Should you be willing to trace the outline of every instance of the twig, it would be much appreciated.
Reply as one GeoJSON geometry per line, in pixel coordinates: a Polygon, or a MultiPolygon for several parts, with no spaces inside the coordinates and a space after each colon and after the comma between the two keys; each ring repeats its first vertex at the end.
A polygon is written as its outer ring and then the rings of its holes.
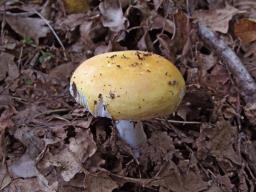
{"type": "Polygon", "coordinates": [[[198,23],[198,30],[200,38],[202,39],[204,43],[214,50],[219,58],[225,63],[230,71],[233,75],[235,79],[237,84],[241,91],[241,95],[243,96],[246,103],[250,103],[251,104],[256,103],[256,84],[254,80],[249,73],[239,58],[235,53],[224,41],[217,37],[217,35],[204,25],[200,23],[198,23]]]}
{"type": "Polygon", "coordinates": [[[59,37],[53,28],[50,24],[48,20],[43,17],[38,11],[34,10],[34,11],[45,23],[49,28],[55,37],[62,48],[63,50],[65,59],[67,59],[66,51],[64,46],[61,41],[59,37]]]}
{"type": "Polygon", "coordinates": [[[171,122],[169,123],[182,124],[202,124],[202,122],[196,121],[186,121],[172,120],[167,120],[159,118],[156,118],[157,120],[171,122]]]}

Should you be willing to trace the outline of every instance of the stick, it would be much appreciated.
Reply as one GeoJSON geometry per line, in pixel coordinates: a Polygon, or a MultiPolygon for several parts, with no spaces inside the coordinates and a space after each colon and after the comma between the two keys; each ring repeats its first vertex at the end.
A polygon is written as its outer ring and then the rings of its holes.
{"type": "Polygon", "coordinates": [[[229,46],[225,44],[225,42],[217,37],[217,35],[204,25],[200,23],[198,23],[198,30],[200,38],[202,39],[205,44],[209,46],[215,51],[217,55],[228,67],[228,68],[233,75],[235,79],[237,84],[241,91],[241,95],[242,95],[247,105],[248,104],[255,104],[256,102],[256,84],[254,80],[249,73],[239,58],[235,53],[229,46]]]}

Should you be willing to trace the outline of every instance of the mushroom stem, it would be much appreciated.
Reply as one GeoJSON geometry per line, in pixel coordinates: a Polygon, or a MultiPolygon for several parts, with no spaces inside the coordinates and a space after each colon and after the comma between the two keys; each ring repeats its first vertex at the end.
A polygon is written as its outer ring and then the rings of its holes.
{"type": "Polygon", "coordinates": [[[143,128],[142,122],[141,121],[133,122],[135,121],[123,120],[119,120],[117,121],[116,122],[116,127],[118,131],[119,135],[119,137],[123,139],[131,148],[136,150],[137,149],[144,143],[146,142],[147,138],[143,128]]]}

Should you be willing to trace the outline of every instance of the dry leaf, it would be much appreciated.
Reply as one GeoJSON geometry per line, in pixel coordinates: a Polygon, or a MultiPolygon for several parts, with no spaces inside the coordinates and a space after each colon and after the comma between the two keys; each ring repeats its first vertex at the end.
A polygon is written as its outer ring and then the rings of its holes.
{"type": "Polygon", "coordinates": [[[209,27],[214,31],[215,31],[223,33],[227,33],[229,28],[229,23],[233,16],[239,13],[242,13],[239,10],[229,5],[226,5],[226,7],[221,9],[209,10],[201,11],[203,10],[196,11],[194,12],[193,17],[198,21],[205,24],[209,27]]]}
{"type": "Polygon", "coordinates": [[[12,179],[11,178],[8,173],[5,165],[1,165],[0,168],[0,191],[1,191],[7,186],[10,184],[12,179]]]}
{"type": "Polygon", "coordinates": [[[26,179],[25,181],[23,178],[19,179],[21,178],[13,180],[11,184],[7,187],[2,190],[2,192],[29,192],[44,191],[43,188],[40,187],[36,178],[26,179]]]}
{"type": "Polygon", "coordinates": [[[12,60],[14,60],[14,56],[8,53],[2,52],[0,55],[0,81],[4,80],[6,78],[7,74],[9,71],[9,66],[15,65],[14,61],[12,60]]]}
{"type": "Polygon", "coordinates": [[[67,13],[71,14],[69,13],[78,13],[87,11],[89,8],[88,0],[63,0],[64,6],[67,12],[67,13]]]}
{"type": "Polygon", "coordinates": [[[50,71],[49,76],[51,78],[60,80],[64,82],[68,82],[68,78],[70,77],[72,73],[75,68],[74,64],[71,62],[63,64],[57,66],[50,71]]]}
{"type": "Polygon", "coordinates": [[[46,168],[50,166],[54,166],[62,168],[61,169],[61,174],[63,178],[66,182],[71,180],[76,174],[82,172],[82,164],[96,152],[96,145],[91,134],[90,134],[89,130],[81,129],[76,134],[76,138],[70,138],[70,143],[68,147],[64,148],[60,151],[53,154],[50,153],[50,152],[45,155],[43,159],[43,162],[41,162],[41,167],[45,167],[46,168]]]}
{"type": "Polygon", "coordinates": [[[209,153],[215,157],[216,157],[218,161],[222,162],[227,161],[239,165],[241,164],[240,159],[237,152],[235,151],[233,147],[235,142],[236,142],[235,137],[235,132],[236,128],[231,125],[229,121],[219,120],[216,125],[217,126],[212,127],[208,125],[204,124],[202,126],[200,131],[200,135],[196,142],[197,148],[198,146],[198,150],[197,154],[199,159],[204,159],[205,156],[206,158],[207,153],[209,153]]]}
{"type": "Polygon", "coordinates": [[[6,20],[7,22],[13,30],[24,38],[27,37],[31,37],[38,45],[39,41],[39,38],[45,37],[49,31],[49,29],[45,22],[45,21],[40,18],[36,18],[22,15],[23,14],[7,14],[6,16],[6,20]]]}
{"type": "Polygon", "coordinates": [[[117,32],[122,30],[125,29],[124,23],[125,23],[126,18],[124,17],[122,9],[120,4],[118,0],[108,1],[104,0],[106,1],[101,2],[99,6],[100,11],[102,15],[103,16],[102,21],[104,27],[109,27],[110,29],[111,30],[117,32]]]}
{"type": "Polygon", "coordinates": [[[159,192],[168,192],[172,191],[179,192],[186,192],[190,191],[197,192],[205,191],[208,187],[208,186],[207,182],[203,181],[201,175],[200,177],[199,171],[197,167],[193,168],[187,168],[183,174],[182,170],[176,166],[173,162],[171,162],[165,166],[163,170],[156,179],[151,185],[154,186],[159,186],[160,188],[159,192]]]}
{"type": "Polygon", "coordinates": [[[237,21],[234,26],[234,32],[237,37],[243,42],[241,43],[247,44],[252,42],[256,40],[256,19],[244,18],[242,18],[237,21]]]}
{"type": "Polygon", "coordinates": [[[97,174],[90,174],[86,175],[85,180],[85,184],[86,192],[111,192],[118,187],[118,185],[115,181],[111,179],[111,177],[106,174],[107,173],[101,172],[97,174]]]}
{"type": "Polygon", "coordinates": [[[22,157],[15,162],[13,164],[9,165],[9,170],[12,176],[15,177],[29,178],[32,177],[37,176],[37,171],[35,165],[35,161],[31,159],[27,153],[25,153],[22,157]]]}
{"type": "Polygon", "coordinates": [[[93,137],[89,130],[80,129],[78,130],[81,130],[76,133],[77,134],[75,138],[70,138],[69,150],[73,153],[74,157],[80,162],[84,162],[93,155],[96,151],[96,144],[93,139],[93,137]]]}
{"type": "Polygon", "coordinates": [[[8,108],[2,112],[0,116],[0,161],[2,161],[3,155],[5,150],[3,149],[5,145],[4,142],[4,137],[6,129],[10,128],[14,126],[14,124],[12,120],[12,116],[13,116],[15,112],[13,108],[8,108]]]}

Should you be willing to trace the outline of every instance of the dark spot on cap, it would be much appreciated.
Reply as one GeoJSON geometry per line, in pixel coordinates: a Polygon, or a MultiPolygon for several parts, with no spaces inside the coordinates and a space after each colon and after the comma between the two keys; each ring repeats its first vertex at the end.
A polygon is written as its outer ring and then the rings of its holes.
{"type": "Polygon", "coordinates": [[[115,65],[119,68],[121,68],[121,66],[119,65],[115,65]]]}
{"type": "Polygon", "coordinates": [[[115,98],[115,94],[110,91],[109,94],[111,99],[114,99],[115,98]]]}
{"type": "Polygon", "coordinates": [[[73,94],[73,95],[76,99],[78,93],[77,92],[76,84],[73,82],[71,86],[73,87],[71,87],[73,94]]]}
{"type": "Polygon", "coordinates": [[[168,73],[168,72],[166,72],[165,74],[167,77],[168,73]]]}
{"type": "Polygon", "coordinates": [[[100,93],[99,92],[98,98],[101,99],[102,98],[102,94],[100,93]]]}
{"type": "Polygon", "coordinates": [[[168,84],[173,86],[177,84],[177,81],[175,80],[171,80],[167,82],[169,83],[168,84]]]}
{"type": "Polygon", "coordinates": [[[139,60],[144,60],[144,56],[143,58],[144,55],[138,51],[135,52],[137,53],[135,53],[139,60]]]}
{"type": "Polygon", "coordinates": [[[150,72],[152,71],[148,69],[145,71],[150,72]]]}
{"type": "Polygon", "coordinates": [[[110,56],[111,59],[117,56],[115,53],[114,55],[110,56]]]}
{"type": "Polygon", "coordinates": [[[124,59],[128,59],[128,57],[123,54],[121,58],[124,59]]]}

